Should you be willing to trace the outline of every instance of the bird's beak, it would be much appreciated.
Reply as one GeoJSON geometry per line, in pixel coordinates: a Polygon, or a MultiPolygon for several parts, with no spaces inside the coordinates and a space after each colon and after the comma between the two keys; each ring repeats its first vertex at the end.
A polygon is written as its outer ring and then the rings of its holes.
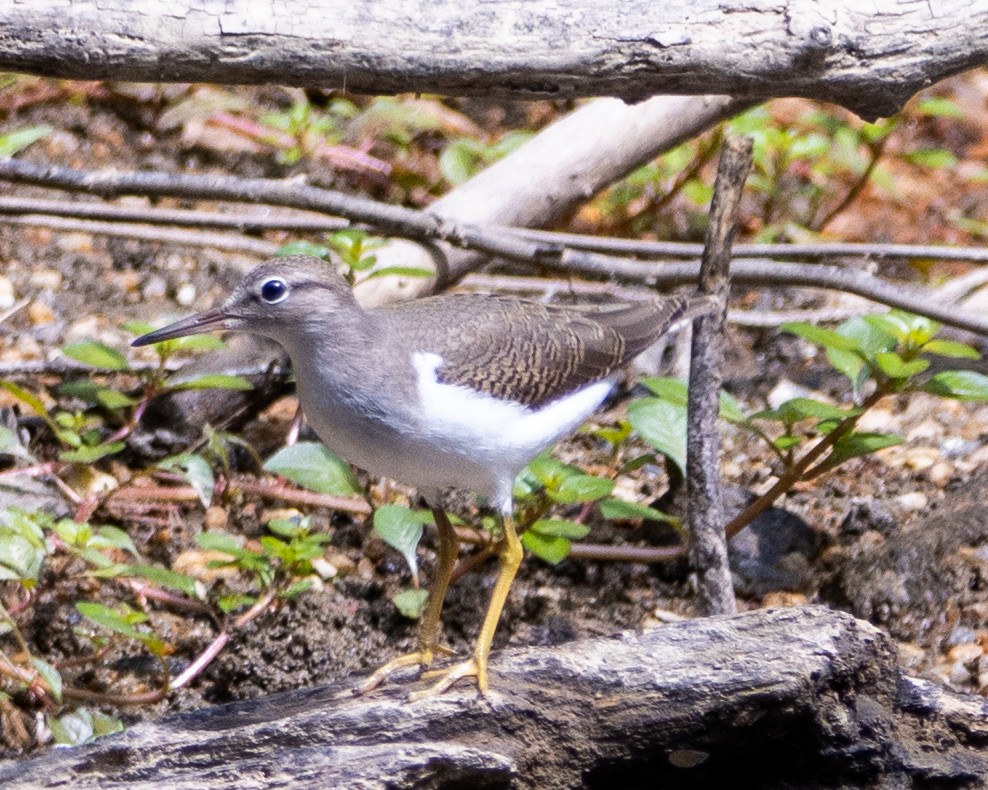
{"type": "Polygon", "coordinates": [[[131,346],[138,347],[152,344],[171,339],[227,328],[227,322],[231,317],[221,308],[215,308],[191,316],[144,335],[132,341],[131,346]]]}

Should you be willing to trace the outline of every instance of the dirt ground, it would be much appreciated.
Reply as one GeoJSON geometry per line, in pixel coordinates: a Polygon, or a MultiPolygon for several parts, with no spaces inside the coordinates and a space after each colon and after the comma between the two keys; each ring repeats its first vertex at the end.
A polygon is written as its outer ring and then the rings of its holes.
{"type": "MultiPolygon", "coordinates": [[[[922,395],[891,399],[866,417],[867,430],[894,430],[906,437],[905,443],[847,465],[793,494],[735,542],[733,562],[742,609],[822,602],[871,620],[900,640],[903,668],[972,693],[988,694],[988,519],[975,492],[988,490],[988,405],[958,403],[922,395]]],[[[164,321],[213,304],[255,259],[234,253],[0,222],[0,272],[21,307],[0,321],[0,365],[50,358],[53,348],[85,336],[122,349],[129,338],[119,327],[124,320],[164,321]]],[[[94,704],[129,723],[148,717],[361,675],[414,644],[415,623],[399,614],[390,597],[411,581],[401,557],[372,534],[368,520],[316,508],[314,526],[333,535],[326,554],[338,575],[244,626],[196,682],[155,704],[133,707],[94,704]]],[[[682,563],[650,565],[568,559],[553,567],[529,556],[512,590],[494,646],[559,643],[627,628],[647,627],[694,614],[689,572],[682,563]]],[[[84,102],[54,99],[7,111],[8,124],[51,124],[53,133],[20,155],[29,160],[92,168],[206,170],[246,176],[286,176],[295,171],[262,150],[201,145],[180,128],[152,135],[150,120],[164,94],[117,93],[89,85],[84,102]]],[[[18,624],[32,649],[63,670],[73,686],[120,695],[151,687],[158,666],[138,649],[112,649],[98,659],[77,663],[81,649],[74,601],[105,590],[68,561],[49,564],[18,624]]],[[[804,342],[770,329],[732,329],[726,388],[748,408],[760,408],[788,393],[813,393],[847,403],[846,387],[821,354],[811,353],[804,342]]],[[[223,515],[197,506],[174,507],[159,519],[121,524],[148,558],[169,566],[195,548],[191,538],[211,519],[226,518],[228,530],[257,538],[275,506],[249,497],[225,504],[223,515]]],[[[461,655],[471,648],[493,581],[494,564],[490,561],[454,583],[443,618],[445,641],[461,655]]],[[[745,433],[726,428],[723,469],[732,502],[739,503],[770,479],[769,457],[745,433]]],[[[210,618],[152,606],[156,629],[171,643],[170,667],[178,673],[209,643],[216,631],[210,618]]],[[[295,403],[290,395],[275,402],[243,429],[263,455],[273,452],[287,431],[295,403]]],[[[616,526],[591,516],[588,542],[645,545],[670,538],[658,525],[616,526]]],[[[599,462],[600,443],[580,435],[561,446],[559,457],[591,468],[599,462]]],[[[821,297],[783,291],[764,298],[741,293],[737,303],[766,307],[819,305],[821,297]]],[[[667,487],[662,468],[648,467],[635,479],[641,493],[656,500],[667,487]]],[[[389,199],[390,187],[343,175],[329,184],[389,199]]],[[[595,419],[604,425],[623,413],[629,394],[626,390],[595,419]]],[[[432,573],[434,535],[427,529],[420,560],[424,580],[432,573]]],[[[449,505],[468,521],[479,515],[470,497],[453,496],[449,505]]],[[[58,197],[35,188],[0,186],[0,195],[58,197]]],[[[15,377],[37,389],[54,387],[57,374],[15,377]]],[[[373,483],[377,497],[389,490],[410,499],[414,492],[373,483]]],[[[117,464],[147,464],[133,448],[117,464]]],[[[23,748],[8,738],[0,755],[13,756],[23,748]]],[[[281,101],[262,90],[244,94],[259,101],[281,101]]],[[[0,584],[8,610],[16,593],[0,584]]],[[[38,436],[37,420],[21,422],[38,436]]],[[[286,234],[268,233],[270,240],[288,241],[286,234]]],[[[428,200],[411,190],[405,201],[428,200]]]]}

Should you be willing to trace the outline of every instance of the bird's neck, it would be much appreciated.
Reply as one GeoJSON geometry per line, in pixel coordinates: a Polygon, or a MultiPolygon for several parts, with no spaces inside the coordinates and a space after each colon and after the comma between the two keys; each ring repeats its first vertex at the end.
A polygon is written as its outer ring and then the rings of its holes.
{"type": "Polygon", "coordinates": [[[307,316],[287,331],[279,331],[273,338],[283,346],[290,356],[297,376],[308,378],[308,386],[339,388],[364,380],[383,364],[379,357],[382,349],[382,327],[372,314],[358,308],[352,310],[317,313],[307,316]]]}

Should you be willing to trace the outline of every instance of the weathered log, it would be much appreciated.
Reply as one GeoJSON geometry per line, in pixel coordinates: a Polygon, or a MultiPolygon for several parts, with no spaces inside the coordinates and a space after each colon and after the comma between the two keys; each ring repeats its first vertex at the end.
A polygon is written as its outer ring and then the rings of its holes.
{"type": "Polygon", "coordinates": [[[870,119],[896,112],[918,89],[984,62],[988,49],[988,8],[982,3],[948,0],[931,3],[884,0],[864,4],[850,0],[801,0],[783,3],[700,0],[657,3],[639,0],[602,4],[596,0],[433,3],[429,0],[379,0],[373,4],[340,0],[287,0],[231,4],[169,0],[137,5],[129,0],[34,0],[30,3],[0,3],[0,68],[62,77],[149,81],[196,81],[336,87],[363,93],[427,92],[440,94],[556,98],[606,95],[635,100],[658,94],[727,94],[750,99],[787,95],[834,101],[870,119]]]}
{"type": "Polygon", "coordinates": [[[983,699],[957,696],[924,682],[899,677],[892,641],[867,623],[818,607],[770,610],[686,622],[559,646],[504,651],[492,658],[492,692],[485,700],[469,685],[419,703],[404,702],[407,685],[397,684],[360,698],[339,687],[304,690],[199,711],[140,725],[90,744],[0,766],[0,784],[5,788],[149,788],[506,787],[532,788],[713,786],[720,782],[743,786],[901,786],[913,780],[936,781],[938,786],[973,786],[988,774],[988,706],[983,699]]]}

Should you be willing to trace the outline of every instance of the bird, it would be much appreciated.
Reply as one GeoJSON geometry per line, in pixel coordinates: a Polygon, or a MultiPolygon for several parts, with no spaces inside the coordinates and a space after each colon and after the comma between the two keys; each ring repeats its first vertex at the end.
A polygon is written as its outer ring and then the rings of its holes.
{"type": "Polygon", "coordinates": [[[332,452],[372,475],[389,478],[417,488],[433,511],[438,535],[438,557],[428,601],[421,618],[416,649],[386,662],[356,688],[367,693],[401,667],[419,666],[426,671],[445,649],[440,643],[442,608],[460,546],[439,494],[447,488],[465,489],[486,498],[499,517],[498,571],[485,616],[470,658],[433,673],[439,679],[418,697],[442,693],[462,678],[473,677],[481,694],[488,693],[488,660],[495,631],[524,551],[512,513],[514,479],[531,460],[582,424],[612,392],[624,365],[648,347],[688,310],[686,297],[668,296],[602,308],[554,305],[499,294],[444,294],[368,309],[359,305],[348,282],[326,261],[312,256],[293,255],[269,260],[252,269],[221,304],[135,339],[135,347],[214,330],[255,333],[278,342],[291,358],[301,410],[316,435],[332,452]]]}

